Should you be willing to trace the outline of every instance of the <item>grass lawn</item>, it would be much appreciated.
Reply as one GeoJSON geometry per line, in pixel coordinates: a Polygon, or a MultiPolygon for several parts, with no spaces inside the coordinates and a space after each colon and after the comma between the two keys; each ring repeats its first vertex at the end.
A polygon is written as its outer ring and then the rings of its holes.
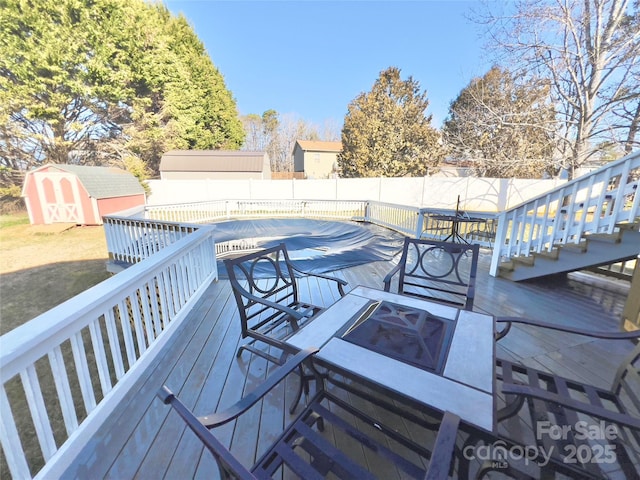
{"type": "Polygon", "coordinates": [[[31,226],[26,213],[0,216],[0,334],[3,334],[111,276],[105,267],[108,256],[103,226],[74,227],[65,231],[31,226]]]}

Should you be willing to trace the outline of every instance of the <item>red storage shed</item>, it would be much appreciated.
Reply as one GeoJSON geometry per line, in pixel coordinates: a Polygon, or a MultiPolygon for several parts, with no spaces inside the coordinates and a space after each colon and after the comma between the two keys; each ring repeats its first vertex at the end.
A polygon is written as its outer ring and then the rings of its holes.
{"type": "Polygon", "coordinates": [[[22,192],[27,208],[31,224],[73,223],[83,225],[102,225],[102,216],[135,207],[144,205],[146,200],[144,190],[135,176],[121,169],[113,167],[105,167],[59,164],[48,164],[31,171],[26,174],[22,192]]]}

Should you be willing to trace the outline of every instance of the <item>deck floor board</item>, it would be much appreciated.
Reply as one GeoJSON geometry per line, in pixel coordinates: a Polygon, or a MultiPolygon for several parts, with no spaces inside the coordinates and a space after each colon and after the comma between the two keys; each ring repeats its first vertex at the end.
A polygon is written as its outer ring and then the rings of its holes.
{"type": "MultiPolygon", "coordinates": [[[[236,353],[240,340],[239,318],[229,281],[213,282],[161,354],[140,378],[128,399],[121,403],[68,470],[66,478],[137,478],[141,479],[180,478],[218,478],[215,462],[177,416],[155,398],[156,391],[165,383],[198,415],[221,410],[231,405],[262,382],[275,366],[245,351],[238,360],[236,353]]],[[[597,285],[576,284],[572,279],[518,283],[488,276],[489,253],[481,256],[477,281],[475,310],[497,315],[518,315],[582,328],[615,331],[619,330],[620,314],[625,297],[623,292],[604,291],[597,285]]],[[[605,341],[545,332],[515,325],[513,331],[498,344],[497,356],[518,360],[541,369],[551,370],[608,388],[617,364],[631,345],[618,347],[612,352],[605,341]]],[[[216,430],[217,436],[247,463],[252,463],[291,417],[288,411],[299,378],[293,377],[241,421],[216,430]]],[[[358,285],[382,288],[383,279],[394,262],[374,262],[334,272],[349,283],[348,290],[358,285]]],[[[338,298],[334,285],[308,279],[301,286],[301,296],[327,307],[338,298]]],[[[342,440],[345,448],[353,448],[353,443],[342,440]]]]}

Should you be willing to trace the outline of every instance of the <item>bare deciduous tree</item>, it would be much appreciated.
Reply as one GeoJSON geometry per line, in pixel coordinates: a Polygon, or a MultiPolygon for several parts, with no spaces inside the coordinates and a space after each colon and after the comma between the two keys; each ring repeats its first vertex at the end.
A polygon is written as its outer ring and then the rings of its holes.
{"type": "Polygon", "coordinates": [[[294,171],[293,158],[293,150],[297,140],[320,140],[315,126],[306,122],[294,114],[285,114],[280,121],[278,130],[274,140],[270,154],[272,165],[272,169],[276,171],[294,171]]]}
{"type": "MultiPolygon", "coordinates": [[[[252,114],[242,117],[243,124],[246,132],[246,139],[242,150],[266,151],[269,155],[272,171],[279,172],[293,172],[293,149],[297,140],[321,140],[316,127],[293,114],[286,114],[281,117],[275,110],[267,110],[260,116],[252,114]]],[[[328,128],[326,135],[336,136],[328,128]]]]}
{"type": "MultiPolygon", "coordinates": [[[[507,5],[507,11],[498,13],[487,8],[481,19],[487,24],[492,43],[509,63],[509,67],[526,75],[540,76],[549,80],[559,116],[560,130],[563,140],[560,152],[564,166],[570,175],[592,155],[597,153],[597,145],[607,140],[626,144],[630,147],[637,144],[637,103],[640,98],[640,86],[638,73],[640,54],[640,2],[627,0],[520,0],[507,5]]],[[[496,3],[486,3],[493,8],[496,3]]]]}

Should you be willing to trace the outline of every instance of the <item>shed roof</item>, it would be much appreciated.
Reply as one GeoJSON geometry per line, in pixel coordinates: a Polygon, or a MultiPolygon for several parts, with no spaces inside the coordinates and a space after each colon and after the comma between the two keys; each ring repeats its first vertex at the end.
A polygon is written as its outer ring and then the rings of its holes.
{"type": "Polygon", "coordinates": [[[343,148],[342,146],[342,142],[330,141],[314,141],[298,140],[297,143],[302,150],[307,151],[332,152],[341,152],[343,148]]]}
{"type": "Polygon", "coordinates": [[[265,165],[265,152],[259,151],[239,151],[217,150],[174,150],[165,153],[162,157],[160,163],[160,171],[166,172],[170,171],[193,172],[263,172],[265,165]]]}
{"type": "Polygon", "coordinates": [[[133,195],[145,194],[144,189],[135,176],[127,171],[114,167],[89,166],[66,164],[50,164],[36,169],[41,170],[47,168],[52,168],[76,175],[90,196],[97,199],[119,197],[133,195]]]}

